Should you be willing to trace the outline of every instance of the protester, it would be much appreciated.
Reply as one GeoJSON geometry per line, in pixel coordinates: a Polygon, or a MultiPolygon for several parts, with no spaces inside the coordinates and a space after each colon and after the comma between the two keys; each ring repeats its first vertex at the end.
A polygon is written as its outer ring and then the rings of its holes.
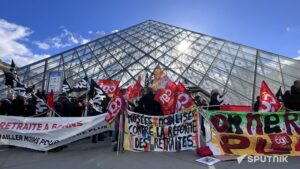
{"type": "Polygon", "coordinates": [[[59,95],[59,97],[55,103],[55,111],[62,117],[72,117],[72,113],[75,112],[75,105],[69,101],[70,100],[66,97],[66,93],[63,93],[59,95]]]}
{"type": "Polygon", "coordinates": [[[283,102],[285,107],[290,111],[300,111],[300,80],[296,80],[292,86],[291,85],[291,90],[285,92],[284,96],[283,97],[283,102]]]}
{"type": "Polygon", "coordinates": [[[209,105],[209,107],[210,105],[209,110],[220,110],[220,106],[219,106],[222,102],[224,98],[222,97],[224,96],[220,96],[220,94],[218,90],[219,89],[213,89],[211,92],[211,96],[209,105]]]}
{"type": "Polygon", "coordinates": [[[257,99],[255,103],[254,104],[253,110],[254,112],[258,112],[259,108],[260,98],[260,96],[256,96],[258,97],[255,99],[257,99]]]}
{"type": "Polygon", "coordinates": [[[27,117],[31,116],[36,115],[36,97],[30,97],[32,98],[28,98],[25,103],[26,109],[27,110],[23,113],[26,113],[22,115],[26,117],[27,117]]]}
{"type": "Polygon", "coordinates": [[[134,110],[132,111],[137,112],[141,114],[145,114],[145,107],[142,101],[142,99],[141,99],[136,103],[138,104],[135,108],[134,106],[134,110]]]}
{"type": "Polygon", "coordinates": [[[146,90],[148,90],[147,94],[142,97],[140,103],[141,104],[144,106],[144,111],[146,115],[157,116],[159,116],[164,115],[162,111],[160,103],[154,100],[155,95],[153,93],[152,87],[151,89],[150,87],[146,90]]]}
{"type": "Polygon", "coordinates": [[[203,106],[201,101],[201,97],[197,95],[196,97],[195,95],[195,101],[196,105],[200,107],[203,106]]]}
{"type": "Polygon", "coordinates": [[[81,117],[83,113],[85,110],[85,109],[84,105],[83,100],[77,99],[73,99],[75,98],[71,99],[71,103],[73,103],[75,107],[75,111],[72,113],[72,117],[81,117]]]}
{"type": "Polygon", "coordinates": [[[37,97],[42,99],[43,98],[42,94],[38,88],[35,94],[37,97]]]}
{"type": "Polygon", "coordinates": [[[7,98],[4,99],[0,101],[0,115],[6,115],[10,114],[10,113],[12,109],[13,93],[8,92],[10,93],[7,94],[7,98]]]}
{"type": "Polygon", "coordinates": [[[12,106],[13,108],[9,115],[14,116],[23,116],[27,113],[24,112],[28,111],[26,109],[25,102],[25,98],[23,96],[17,95],[15,99],[12,102],[12,106]]]}
{"type": "Polygon", "coordinates": [[[46,90],[43,90],[41,94],[42,98],[45,100],[47,100],[47,97],[46,90]]]}

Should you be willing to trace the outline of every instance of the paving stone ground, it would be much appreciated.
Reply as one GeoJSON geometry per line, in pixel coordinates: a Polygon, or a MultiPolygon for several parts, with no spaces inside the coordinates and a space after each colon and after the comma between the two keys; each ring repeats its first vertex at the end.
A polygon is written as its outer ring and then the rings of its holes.
{"type": "Polygon", "coordinates": [[[236,161],[226,161],[217,163],[213,166],[209,166],[194,161],[199,158],[193,151],[189,151],[174,153],[145,153],[124,151],[117,156],[117,153],[112,151],[111,141],[107,140],[97,143],[92,143],[88,138],[71,144],[66,148],[59,152],[52,152],[44,153],[22,148],[15,148],[9,149],[5,147],[0,147],[0,169],[77,169],[215,169],[284,169],[300,169],[300,157],[288,157],[288,163],[250,163],[245,160],[240,164],[236,161]]]}

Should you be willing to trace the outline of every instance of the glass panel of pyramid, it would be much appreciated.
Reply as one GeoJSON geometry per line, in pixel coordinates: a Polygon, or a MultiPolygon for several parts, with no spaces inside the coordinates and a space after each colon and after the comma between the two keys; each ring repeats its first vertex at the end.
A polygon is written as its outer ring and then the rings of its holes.
{"type": "MultiPolygon", "coordinates": [[[[112,34],[99,38],[88,43],[17,69],[18,74],[21,80],[27,85],[34,85],[40,89],[46,89],[49,71],[62,71],[64,76],[69,82],[72,85],[85,75],[97,81],[101,79],[115,79],[121,82],[120,86],[124,89],[135,82],[139,75],[142,76],[143,84],[147,73],[150,77],[157,65],[164,69],[170,78],[176,82],[180,81],[192,91],[199,91],[206,96],[209,97],[211,90],[217,88],[222,93],[226,91],[226,96],[228,101],[233,104],[244,104],[248,105],[253,104],[255,98],[259,93],[261,83],[264,79],[275,94],[280,86],[285,90],[289,90],[294,80],[300,79],[300,62],[296,60],[222,39],[188,30],[174,26],[151,20],[149,20],[112,34]]],[[[3,99],[8,89],[4,84],[4,79],[2,71],[0,77],[0,95],[3,99]]]]}

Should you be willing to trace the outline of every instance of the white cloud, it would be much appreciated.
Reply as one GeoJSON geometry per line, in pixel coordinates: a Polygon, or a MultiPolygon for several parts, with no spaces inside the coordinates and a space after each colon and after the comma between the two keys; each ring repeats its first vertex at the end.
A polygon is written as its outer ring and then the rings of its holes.
{"type": "Polygon", "coordinates": [[[29,36],[32,32],[29,28],[12,23],[7,22],[6,20],[0,19],[0,52],[1,58],[10,56],[11,55],[24,55],[29,53],[30,51],[25,45],[20,42],[20,40],[24,39],[29,36]]]}
{"type": "Polygon", "coordinates": [[[82,38],[80,44],[85,44],[89,42],[90,40],[91,39],[82,38]]]}
{"type": "Polygon", "coordinates": [[[300,50],[297,51],[297,52],[299,56],[298,56],[293,59],[300,60],[300,50]]]}
{"type": "MultiPolygon", "coordinates": [[[[77,33],[72,32],[63,26],[61,26],[60,29],[62,29],[62,32],[56,36],[50,37],[41,42],[42,43],[47,45],[50,47],[47,49],[53,48],[60,49],[76,45],[84,44],[90,41],[90,39],[86,38],[85,39],[82,35],[78,35],[77,33]]],[[[37,43],[36,45],[38,45],[37,43]]]]}
{"type": "Polygon", "coordinates": [[[50,55],[46,54],[32,54],[31,52],[30,56],[26,57],[28,56],[24,56],[16,55],[12,57],[18,67],[20,67],[33,63],[37,61],[45,58],[50,57],[50,55]]]}
{"type": "Polygon", "coordinates": [[[38,41],[34,41],[33,44],[38,45],[36,46],[40,49],[42,49],[46,50],[50,48],[50,47],[51,46],[46,43],[38,41]]]}
{"type": "Polygon", "coordinates": [[[117,30],[114,30],[110,33],[115,33],[119,31],[120,30],[115,29],[117,30]]]}
{"type": "Polygon", "coordinates": [[[13,58],[17,66],[23,66],[36,61],[50,56],[51,55],[43,54],[41,55],[37,54],[33,54],[31,50],[23,43],[21,42],[25,42],[29,41],[29,37],[33,32],[30,28],[12,23],[9,22],[3,19],[0,19],[0,59],[4,61],[5,62],[10,63],[10,62],[13,58]]]}
{"type": "MultiPolygon", "coordinates": [[[[100,30],[94,31],[90,30],[87,32],[95,38],[99,38],[104,36],[108,34],[110,34],[105,32],[106,31],[100,30]]],[[[115,33],[120,31],[117,29],[113,30],[112,29],[111,33],[115,33]]]]}

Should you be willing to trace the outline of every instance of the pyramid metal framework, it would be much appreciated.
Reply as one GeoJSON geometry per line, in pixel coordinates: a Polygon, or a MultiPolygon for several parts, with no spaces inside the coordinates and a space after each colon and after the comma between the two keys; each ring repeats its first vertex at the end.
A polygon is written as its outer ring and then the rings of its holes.
{"type": "MultiPolygon", "coordinates": [[[[187,86],[191,88],[198,88],[204,93],[208,95],[212,89],[217,88],[221,92],[227,91],[226,97],[232,104],[244,104],[248,105],[252,104],[255,98],[259,93],[261,82],[265,80],[273,92],[276,92],[281,85],[283,90],[289,90],[294,80],[300,79],[300,62],[293,59],[250,47],[214,37],[155,21],[151,20],[146,21],[123,30],[97,39],[88,43],[20,68],[17,71],[20,78],[25,84],[30,85],[34,84],[37,89],[46,89],[48,76],[48,71],[62,71],[64,76],[71,84],[75,84],[78,80],[86,76],[95,80],[104,79],[113,79],[120,80],[120,84],[121,88],[125,88],[130,85],[141,75],[143,81],[146,73],[151,74],[157,65],[161,67],[173,81],[180,81],[187,86]]],[[[4,77],[2,73],[0,76],[0,95],[5,97],[5,93],[7,88],[4,84],[4,77]]]]}

